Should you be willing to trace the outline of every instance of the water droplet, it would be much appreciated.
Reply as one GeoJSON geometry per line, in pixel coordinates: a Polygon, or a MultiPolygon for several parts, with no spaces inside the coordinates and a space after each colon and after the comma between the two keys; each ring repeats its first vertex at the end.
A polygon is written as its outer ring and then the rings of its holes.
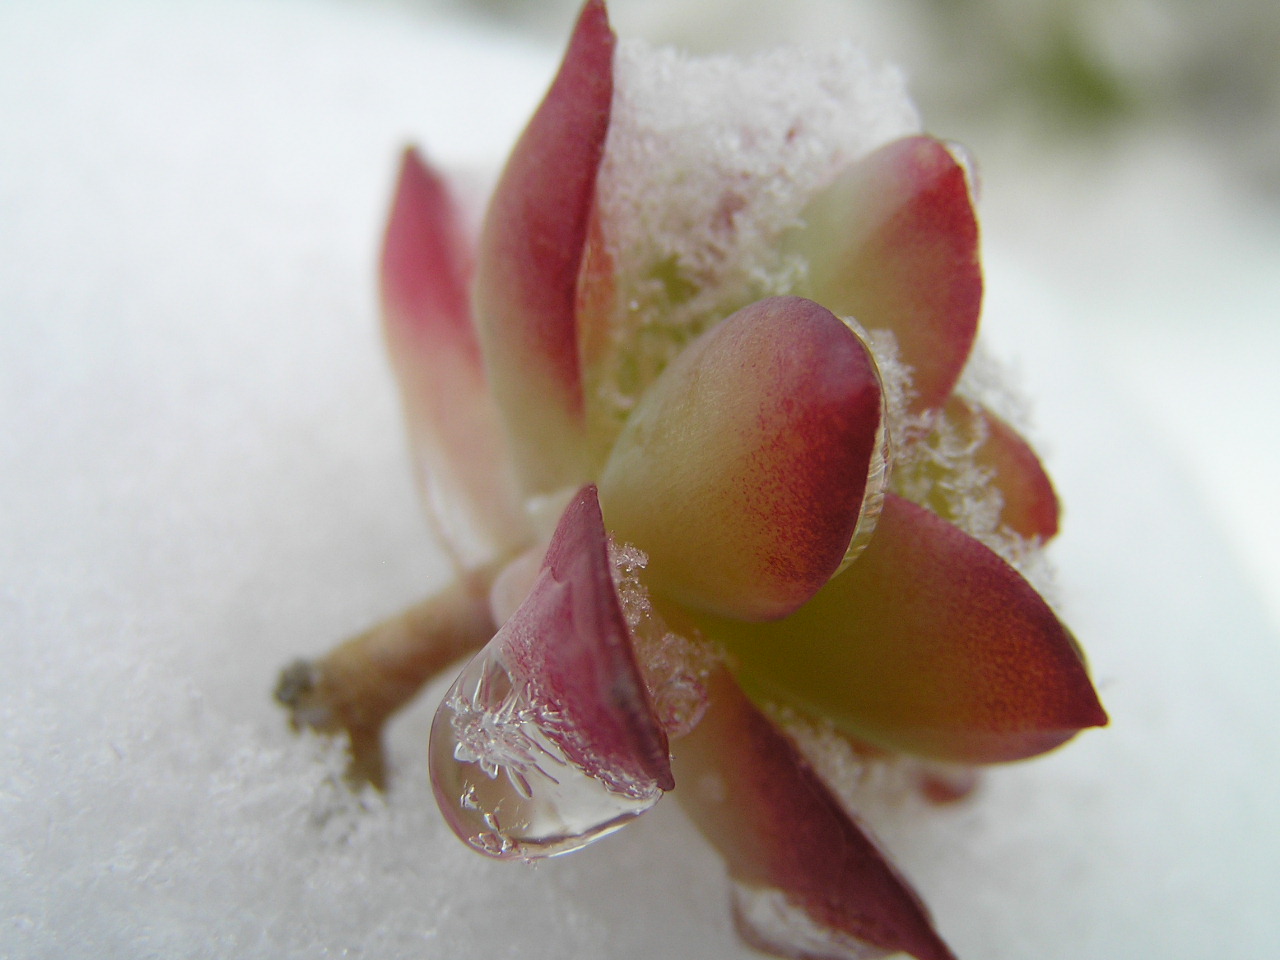
{"type": "Polygon", "coordinates": [[[438,803],[454,831],[475,850],[499,859],[531,859],[571,852],[619,828],[652,807],[663,793],[653,781],[632,779],[592,763],[593,770],[585,769],[579,737],[571,718],[552,701],[532,677],[521,676],[517,657],[509,657],[505,633],[501,632],[469,663],[445,697],[432,726],[430,750],[431,773],[438,803]]]}
{"type": "Polygon", "coordinates": [[[493,857],[530,859],[568,852],[614,830],[650,808],[673,783],[666,735],[652,711],[613,583],[608,543],[594,486],[581,489],[564,511],[530,592],[485,648],[467,665],[440,705],[432,727],[430,750],[431,777],[439,806],[455,832],[474,848],[493,857]]]}

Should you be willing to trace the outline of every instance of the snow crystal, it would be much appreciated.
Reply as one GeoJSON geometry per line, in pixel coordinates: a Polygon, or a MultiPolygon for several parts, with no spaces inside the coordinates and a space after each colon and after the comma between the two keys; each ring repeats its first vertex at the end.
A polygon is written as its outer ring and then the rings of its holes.
{"type": "Polygon", "coordinates": [[[675,352],[712,322],[759,298],[791,291],[805,266],[779,254],[778,237],[796,224],[806,201],[845,165],[890,140],[920,129],[901,74],[844,43],[817,50],[777,49],[745,60],[721,56],[699,57],[625,40],[616,53],[613,115],[598,187],[609,250],[623,279],[613,329],[615,356],[597,391],[610,416],[620,419],[675,352]]]}
{"type": "Polygon", "coordinates": [[[652,604],[641,574],[649,562],[646,554],[633,545],[610,541],[610,549],[615,586],[623,613],[631,633],[638,664],[642,672],[651,703],[669,738],[677,738],[692,730],[704,714],[707,703],[706,681],[718,655],[708,642],[688,638],[671,630],[652,604]]]}
{"type": "MultiPolygon", "coordinates": [[[[1003,522],[1004,496],[992,482],[995,473],[977,462],[990,431],[986,421],[979,417],[959,420],[931,411],[912,414],[908,408],[914,396],[911,367],[901,360],[894,332],[880,329],[863,332],[852,319],[848,321],[870,346],[880,375],[889,443],[889,485],[896,493],[932,509],[997,553],[1018,570],[1051,604],[1056,598],[1053,568],[1040,541],[1020,535],[1003,522]]],[[[1015,387],[1013,375],[978,343],[964,367],[955,393],[973,406],[985,408],[1025,432],[1028,404],[1015,387]]]]}

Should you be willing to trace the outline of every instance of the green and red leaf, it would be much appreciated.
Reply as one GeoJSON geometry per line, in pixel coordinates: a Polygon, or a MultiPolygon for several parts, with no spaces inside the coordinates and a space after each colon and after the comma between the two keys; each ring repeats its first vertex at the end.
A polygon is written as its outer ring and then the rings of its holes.
{"type": "Polygon", "coordinates": [[[401,391],[415,464],[432,521],[456,563],[464,569],[483,565],[507,553],[526,539],[527,531],[498,412],[489,391],[469,307],[469,286],[472,270],[471,246],[444,181],[411,147],[404,152],[382,250],[380,280],[385,339],[401,391]]]}
{"type": "Polygon", "coordinates": [[[615,38],[601,0],[590,0],[582,11],[561,67],[548,93],[517,144],[495,190],[481,235],[475,296],[476,317],[494,390],[505,417],[520,475],[527,493],[541,493],[582,481],[584,404],[576,320],[578,278],[595,200],[596,180],[610,121],[615,38]]]}
{"type": "Polygon", "coordinates": [[[923,135],[894,141],[857,162],[811,201],[803,215],[806,225],[790,239],[809,264],[809,281],[805,293],[842,316],[851,316],[868,330],[883,329],[894,332],[902,359],[914,369],[912,413],[940,408],[955,386],[976,334],[982,294],[977,221],[965,170],[944,143],[923,135]]]}
{"type": "Polygon", "coordinates": [[[891,494],[887,496],[873,539],[857,560],[792,617],[774,623],[752,624],[703,620],[707,635],[726,641],[744,687],[756,697],[780,701],[829,720],[852,735],[886,748],[959,764],[1017,760],[1053,749],[1084,728],[1108,722],[1071,636],[1037,592],[1008,564],[986,547],[922,507],[891,494]]]}
{"type": "Polygon", "coordinates": [[[919,898],[844,809],[793,744],[740,690],[722,669],[710,678],[710,706],[698,728],[674,744],[674,768],[680,788],[675,795],[707,838],[723,856],[739,894],[734,915],[744,939],[767,952],[789,957],[864,956],[867,948],[888,952],[904,951],[921,960],[954,960],[953,954],[937,934],[919,898]],[[784,940],[766,923],[757,922],[744,900],[767,897],[771,914],[781,909],[803,916],[804,922],[787,924],[792,938],[784,940]],[[805,940],[793,939],[797,928],[808,931],[805,940]]]}
{"type": "Polygon", "coordinates": [[[881,421],[881,396],[874,362],[859,338],[824,307],[798,297],[763,299],[731,315],[684,350],[649,389],[628,420],[600,477],[601,498],[610,532],[649,554],[648,581],[653,587],[689,605],[727,617],[756,620],[785,616],[807,601],[839,569],[857,527],[881,421]]]}

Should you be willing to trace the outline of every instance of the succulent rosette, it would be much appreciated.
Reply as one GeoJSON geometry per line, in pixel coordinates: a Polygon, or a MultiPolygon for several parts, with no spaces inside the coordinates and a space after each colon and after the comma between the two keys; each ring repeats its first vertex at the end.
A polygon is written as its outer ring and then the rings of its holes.
{"type": "MultiPolygon", "coordinates": [[[[1033,757],[1106,720],[1077,645],[1027,576],[1059,524],[1056,495],[1031,447],[962,380],[977,330],[982,288],[971,176],[956,149],[921,133],[897,77],[846,51],[825,60],[780,53],[744,68],[616,42],[600,0],[585,5],[558,74],[500,177],[475,244],[443,179],[407,150],[385,238],[381,278],[386,332],[430,513],[458,571],[457,586],[312,665],[292,668],[280,692],[301,722],[346,729],[366,777],[381,778],[377,733],[384,718],[437,670],[481,645],[442,701],[431,732],[431,775],[442,813],[464,842],[491,856],[524,859],[563,853],[622,826],[672,790],[729,867],[737,926],[751,944],[784,957],[852,957],[903,951],[923,960],[951,957],[917,898],[798,746],[783,717],[803,717],[846,739],[861,756],[910,755],[946,770],[1033,757]]],[[[948,790],[945,777],[921,778],[934,794],[948,790]]]]}

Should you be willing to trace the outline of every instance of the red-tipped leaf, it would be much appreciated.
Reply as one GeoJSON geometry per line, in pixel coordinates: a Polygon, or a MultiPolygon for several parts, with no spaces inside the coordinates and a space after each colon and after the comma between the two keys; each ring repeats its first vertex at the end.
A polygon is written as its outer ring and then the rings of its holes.
{"type": "Polygon", "coordinates": [[[476,315],[493,386],[508,425],[519,473],[527,493],[547,492],[581,480],[584,461],[584,406],[576,324],[576,288],[595,195],[596,177],[609,124],[613,88],[613,54],[615,42],[602,1],[590,0],[582,10],[560,70],[546,96],[513,151],[492,198],[481,237],[475,298],[476,315]]]}
{"type": "Polygon", "coordinates": [[[871,955],[866,948],[890,952],[903,951],[921,960],[954,960],[952,953],[934,930],[924,906],[867,835],[853,821],[789,739],[745,697],[726,673],[720,670],[710,681],[710,706],[698,728],[675,744],[674,765],[680,788],[675,795],[703,833],[725,859],[735,886],[735,918],[746,941],[774,955],[807,959],[871,955]]]}
{"type": "Polygon", "coordinates": [[[891,142],[853,165],[810,203],[803,216],[808,226],[794,236],[795,247],[811,264],[807,294],[842,316],[852,316],[866,329],[888,329],[896,335],[902,359],[914,368],[914,412],[940,408],[957,381],[975,338],[982,294],[977,222],[965,170],[946,146],[933,138],[918,136],[891,142]]]}
{"type": "Polygon", "coordinates": [[[840,567],[858,524],[881,419],[881,397],[875,365],[858,336],[822,306],[800,298],[779,296],[739,310],[686,348],[652,385],[628,420],[600,479],[601,498],[610,532],[649,554],[648,580],[656,589],[697,608],[740,619],[767,619],[786,615],[808,600],[840,567]]]}
{"type": "Polygon", "coordinates": [[[380,277],[384,332],[392,365],[400,386],[415,465],[433,523],[454,559],[462,568],[479,566],[504,554],[528,537],[501,424],[488,388],[468,305],[473,256],[454,203],[444,182],[411,147],[404,152],[382,250],[380,277]]]}
{"type": "Polygon", "coordinates": [[[918,505],[889,494],[870,544],[857,560],[794,616],[770,624],[703,623],[708,634],[726,640],[745,688],[758,697],[778,700],[828,719],[851,734],[882,747],[957,763],[986,763],[1022,759],[1057,747],[1081,729],[1108,722],[1071,636],[1035,590],[993,551],[918,505]]]}

